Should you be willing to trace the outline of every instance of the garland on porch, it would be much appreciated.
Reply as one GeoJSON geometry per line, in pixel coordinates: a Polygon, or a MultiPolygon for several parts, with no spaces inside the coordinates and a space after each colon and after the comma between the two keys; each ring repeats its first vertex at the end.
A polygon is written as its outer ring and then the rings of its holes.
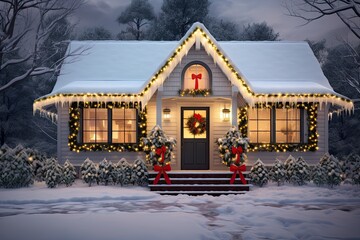
{"type": "Polygon", "coordinates": [[[146,108],[141,109],[141,103],[135,102],[81,102],[77,103],[72,103],[69,112],[70,117],[69,124],[69,140],[68,145],[71,151],[77,151],[75,152],[86,151],[103,151],[114,152],[135,151],[135,152],[143,150],[143,144],[140,138],[146,137],[147,117],[146,108]],[[88,144],[86,143],[82,143],[79,137],[81,123],[80,122],[81,108],[126,108],[134,108],[138,110],[137,137],[137,143],[95,143],[88,144]]]}
{"type": "MultiPolygon", "coordinates": [[[[316,151],[318,148],[318,143],[317,122],[317,117],[318,103],[263,103],[259,103],[254,106],[257,108],[303,108],[307,112],[308,132],[308,136],[307,143],[295,143],[291,144],[285,143],[264,143],[266,144],[258,143],[249,143],[248,151],[273,151],[277,152],[296,151],[300,151],[304,152],[311,151],[316,151]]],[[[244,137],[247,137],[248,131],[248,107],[244,107],[239,109],[239,130],[244,137]]]]}
{"type": "Polygon", "coordinates": [[[180,89],[178,92],[181,97],[188,95],[195,97],[196,96],[201,96],[205,97],[211,94],[212,92],[212,90],[210,89],[183,89],[185,90],[180,89]]]}
{"type": "Polygon", "coordinates": [[[194,113],[193,116],[188,119],[186,124],[190,132],[191,133],[195,135],[199,135],[204,133],[206,130],[206,118],[202,117],[200,114],[194,113]]]}

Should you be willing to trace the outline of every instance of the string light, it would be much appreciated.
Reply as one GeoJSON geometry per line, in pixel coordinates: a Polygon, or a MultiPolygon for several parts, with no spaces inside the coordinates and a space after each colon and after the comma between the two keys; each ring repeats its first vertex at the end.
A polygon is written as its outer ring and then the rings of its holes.
{"type": "Polygon", "coordinates": [[[181,90],[181,89],[177,92],[179,92],[179,96],[184,97],[182,96],[189,95],[194,97],[197,96],[201,96],[205,97],[211,94],[212,92],[212,90],[210,89],[189,89],[181,90]]]}
{"type": "Polygon", "coordinates": [[[144,147],[141,138],[146,137],[147,121],[147,117],[146,108],[140,111],[140,104],[137,102],[84,102],[79,103],[72,103],[69,112],[70,117],[69,124],[69,128],[70,132],[68,138],[69,140],[68,145],[71,151],[79,152],[82,151],[104,151],[113,152],[136,151],[134,152],[142,151],[143,147],[144,147]],[[138,125],[137,144],[125,143],[90,143],[82,143],[78,141],[78,137],[80,129],[80,108],[104,108],[109,109],[116,108],[120,108],[124,109],[133,108],[138,110],[138,120],[137,127],[138,125]]]}
{"type": "MultiPolygon", "coordinates": [[[[284,103],[286,104],[278,103],[257,103],[255,107],[258,108],[288,108],[303,108],[307,112],[308,130],[308,139],[307,143],[253,143],[249,142],[248,150],[249,152],[262,151],[285,152],[290,151],[299,151],[301,152],[314,151],[318,150],[318,138],[319,136],[317,132],[317,115],[318,103],[284,103]]],[[[247,106],[239,109],[239,130],[243,137],[247,137],[248,133],[248,114],[247,116],[249,106],[247,106]]]]}

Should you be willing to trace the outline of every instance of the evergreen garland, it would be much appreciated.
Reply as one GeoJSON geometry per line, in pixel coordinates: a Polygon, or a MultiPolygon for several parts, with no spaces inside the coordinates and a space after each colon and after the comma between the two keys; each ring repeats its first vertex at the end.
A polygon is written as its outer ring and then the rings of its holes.
{"type": "Polygon", "coordinates": [[[286,174],[285,167],[282,161],[278,159],[276,159],[274,164],[269,173],[269,177],[272,181],[277,183],[278,186],[282,185],[284,182],[286,178],[286,174]]]}
{"type": "Polygon", "coordinates": [[[83,163],[80,168],[82,180],[89,185],[89,188],[93,183],[97,183],[98,180],[97,175],[97,170],[95,164],[88,158],[86,158],[86,159],[83,163]]]}
{"type": "Polygon", "coordinates": [[[250,174],[251,181],[253,184],[258,186],[261,187],[267,184],[269,179],[269,177],[268,172],[263,163],[259,158],[254,164],[251,169],[250,174]]]}
{"type": "Polygon", "coordinates": [[[75,181],[76,177],[76,172],[74,167],[70,162],[69,160],[66,160],[63,167],[63,181],[64,183],[67,187],[72,185],[75,181]]]}
{"type": "Polygon", "coordinates": [[[54,158],[51,158],[47,160],[45,165],[46,173],[45,182],[49,189],[50,188],[54,188],[58,186],[63,180],[63,173],[62,168],[54,158]]]}

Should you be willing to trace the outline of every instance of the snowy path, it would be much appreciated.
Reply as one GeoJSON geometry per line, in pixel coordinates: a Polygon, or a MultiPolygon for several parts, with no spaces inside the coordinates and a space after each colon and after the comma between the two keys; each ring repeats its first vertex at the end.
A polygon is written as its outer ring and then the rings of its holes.
{"type": "Polygon", "coordinates": [[[158,239],[316,239],[360,239],[360,187],[348,186],[341,186],[335,189],[319,188],[311,186],[298,187],[288,186],[277,187],[272,185],[261,189],[255,188],[247,194],[215,197],[207,196],[192,197],[186,196],[160,196],[149,191],[145,188],[122,188],[114,186],[96,186],[89,188],[79,181],[75,186],[68,188],[47,189],[43,184],[38,183],[33,187],[25,189],[0,189],[0,240],[32,238],[30,239],[103,239],[158,239]]]}

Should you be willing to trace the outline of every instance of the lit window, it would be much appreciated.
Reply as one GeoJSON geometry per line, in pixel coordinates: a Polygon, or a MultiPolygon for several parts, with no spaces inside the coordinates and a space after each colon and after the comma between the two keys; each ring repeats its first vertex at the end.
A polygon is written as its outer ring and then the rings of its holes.
{"type": "Polygon", "coordinates": [[[259,108],[261,109],[254,108],[250,108],[248,114],[249,114],[248,123],[249,139],[251,143],[270,143],[271,139],[271,109],[267,108],[259,108]]]}
{"type": "Polygon", "coordinates": [[[108,142],[108,114],[107,109],[88,108],[84,108],[83,115],[83,141],[87,143],[101,143],[108,142]]]}
{"type": "Polygon", "coordinates": [[[278,108],[280,109],[276,109],[276,142],[279,143],[300,143],[300,109],[290,108],[292,109],[286,109],[278,108]]]}
{"type": "Polygon", "coordinates": [[[208,89],[210,88],[209,79],[209,74],[206,68],[203,66],[199,64],[193,64],[186,69],[184,76],[184,89],[200,89],[198,90],[204,89],[208,89]]]}
{"type": "Polygon", "coordinates": [[[112,112],[112,142],[115,143],[136,143],[137,118],[136,117],[136,109],[113,109],[112,112]]]}

